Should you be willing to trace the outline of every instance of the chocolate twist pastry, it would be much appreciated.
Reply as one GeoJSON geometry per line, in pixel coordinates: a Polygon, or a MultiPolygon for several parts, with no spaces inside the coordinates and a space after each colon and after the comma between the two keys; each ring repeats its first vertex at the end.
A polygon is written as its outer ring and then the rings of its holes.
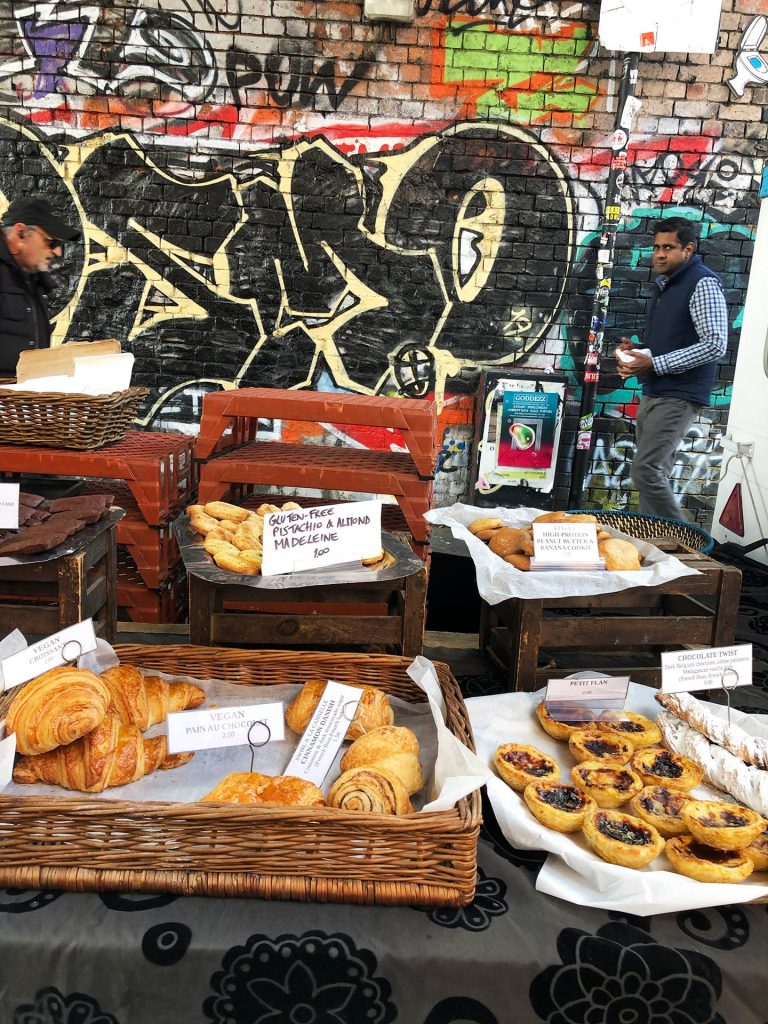
{"type": "Polygon", "coordinates": [[[716,715],[701,701],[686,693],[669,694],[665,693],[656,693],[656,700],[666,709],[712,742],[724,748],[744,762],[762,769],[768,768],[768,740],[750,734],[735,724],[729,724],[727,720],[716,715]]]}

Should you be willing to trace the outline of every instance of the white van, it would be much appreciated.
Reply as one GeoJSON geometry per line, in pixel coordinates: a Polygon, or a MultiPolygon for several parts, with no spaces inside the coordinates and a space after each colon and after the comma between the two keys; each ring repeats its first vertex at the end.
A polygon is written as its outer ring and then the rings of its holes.
{"type": "Polygon", "coordinates": [[[723,457],[711,532],[717,542],[736,542],[752,558],[768,564],[768,168],[764,172],[760,193],[762,200],[748,287],[726,435],[722,438],[723,457]]]}

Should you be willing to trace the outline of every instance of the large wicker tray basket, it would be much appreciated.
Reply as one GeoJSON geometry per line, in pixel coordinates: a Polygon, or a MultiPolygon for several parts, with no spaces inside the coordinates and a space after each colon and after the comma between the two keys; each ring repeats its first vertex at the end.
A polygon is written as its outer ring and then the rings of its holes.
{"type": "MultiPolygon", "coordinates": [[[[145,803],[70,796],[63,791],[62,798],[0,795],[0,886],[39,889],[135,891],[366,904],[460,906],[472,900],[476,878],[477,840],[481,818],[479,793],[473,793],[450,810],[395,817],[330,809],[230,807],[200,803],[145,803]]],[[[121,661],[152,670],[259,686],[322,677],[374,686],[413,703],[425,697],[405,673],[411,658],[361,654],[241,650],[187,646],[120,645],[115,648],[121,661]]],[[[450,730],[474,750],[471,728],[458,685],[446,665],[436,663],[450,730]]]]}
{"type": "Polygon", "coordinates": [[[94,396],[13,391],[0,388],[0,443],[77,449],[84,450],[98,448],[122,439],[135,417],[141,400],[149,393],[149,388],[131,387],[112,394],[94,396]]]}

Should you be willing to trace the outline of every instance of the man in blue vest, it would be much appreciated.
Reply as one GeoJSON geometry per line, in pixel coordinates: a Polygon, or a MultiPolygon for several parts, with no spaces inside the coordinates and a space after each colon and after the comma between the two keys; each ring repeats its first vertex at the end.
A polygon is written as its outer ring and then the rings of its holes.
{"type": "Polygon", "coordinates": [[[641,350],[627,338],[622,338],[616,354],[618,372],[623,379],[638,376],[642,384],[642,395],[636,419],[636,451],[631,472],[632,483],[639,493],[640,512],[678,519],[686,518],[673,493],[670,479],[677,449],[702,407],[710,406],[718,362],[725,354],[728,336],[728,315],[722,283],[695,252],[697,235],[693,223],[684,217],[668,217],[653,225],[653,268],[658,274],[648,308],[641,350]]]}

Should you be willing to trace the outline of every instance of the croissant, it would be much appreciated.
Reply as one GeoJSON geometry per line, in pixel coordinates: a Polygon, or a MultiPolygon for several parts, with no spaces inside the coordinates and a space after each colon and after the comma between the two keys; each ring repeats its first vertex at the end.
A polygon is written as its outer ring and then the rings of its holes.
{"type": "Polygon", "coordinates": [[[114,710],[122,723],[138,727],[142,731],[155,724],[164,721],[168,713],[198,707],[205,699],[205,692],[194,684],[184,683],[170,683],[158,676],[143,676],[139,669],[131,665],[120,665],[102,672],[100,677],[109,689],[114,710]]]}
{"type": "Polygon", "coordinates": [[[201,798],[201,802],[226,802],[267,806],[287,806],[318,807],[325,806],[325,798],[322,791],[314,784],[301,778],[290,776],[270,776],[252,772],[236,772],[228,775],[210,792],[201,798]]]}
{"type": "Polygon", "coordinates": [[[100,792],[109,787],[120,786],[135,781],[162,766],[167,757],[167,742],[164,736],[146,740],[136,726],[123,726],[115,714],[109,714],[92,732],[69,744],[44,753],[20,758],[13,770],[13,781],[24,784],[39,782],[59,785],[67,789],[85,792],[100,792]]]}
{"type": "Polygon", "coordinates": [[[341,760],[340,767],[342,773],[354,768],[363,767],[384,768],[396,775],[404,785],[409,796],[415,793],[423,787],[424,783],[419,757],[419,743],[414,733],[406,727],[383,726],[366,733],[354,741],[341,760]]]}
{"type": "MultiPolygon", "coordinates": [[[[352,740],[375,728],[393,723],[394,715],[386,693],[376,689],[348,684],[364,690],[355,716],[344,737],[352,740]]],[[[327,684],[326,680],[312,679],[305,682],[302,688],[285,710],[285,720],[291,730],[300,734],[304,732],[321,698],[327,684]]]]}
{"type": "Polygon", "coordinates": [[[360,767],[344,772],[334,783],[329,793],[328,806],[351,811],[360,811],[394,815],[410,814],[413,810],[406,788],[397,776],[385,768],[360,767]]]}
{"type": "Polygon", "coordinates": [[[16,733],[16,751],[28,755],[41,754],[76,740],[93,730],[105,717],[110,701],[110,691],[102,680],[92,672],[67,665],[47,671],[21,688],[14,698],[7,713],[6,730],[8,734],[16,733]]]}

